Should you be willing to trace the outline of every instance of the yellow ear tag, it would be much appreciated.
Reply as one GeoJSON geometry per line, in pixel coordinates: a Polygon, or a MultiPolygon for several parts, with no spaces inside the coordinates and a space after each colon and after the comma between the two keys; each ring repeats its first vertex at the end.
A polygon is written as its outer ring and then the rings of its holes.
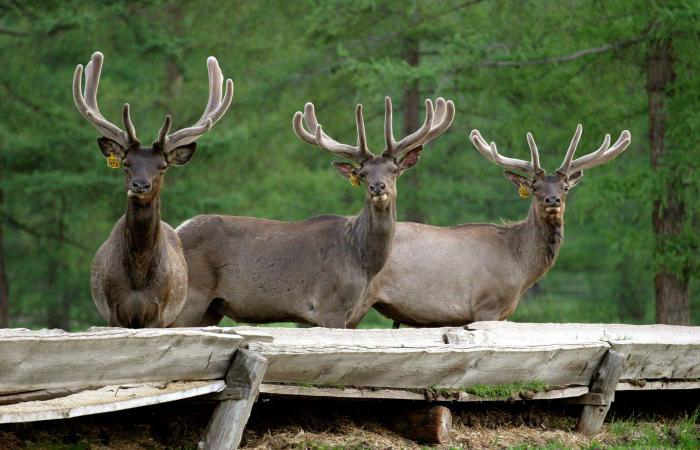
{"type": "Polygon", "coordinates": [[[107,166],[113,169],[118,169],[120,166],[120,162],[118,158],[113,154],[115,153],[110,153],[108,157],[107,158],[107,166]]]}
{"type": "Polygon", "coordinates": [[[358,177],[354,174],[350,174],[349,176],[349,180],[350,184],[354,187],[356,187],[360,186],[360,181],[358,177]]]}
{"type": "Polygon", "coordinates": [[[520,184],[518,191],[520,198],[525,199],[529,197],[529,191],[527,188],[524,184],[520,184]]]}

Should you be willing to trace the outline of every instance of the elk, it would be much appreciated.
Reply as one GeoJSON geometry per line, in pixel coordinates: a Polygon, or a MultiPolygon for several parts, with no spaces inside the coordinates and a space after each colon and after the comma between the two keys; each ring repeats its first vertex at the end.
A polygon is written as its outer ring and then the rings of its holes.
{"type": "Polygon", "coordinates": [[[354,185],[365,184],[365,201],[361,212],[355,216],[323,215],[292,223],[248,217],[213,215],[200,215],[183,223],[177,230],[183,245],[189,271],[189,286],[187,304],[175,322],[175,326],[214,325],[225,315],[237,321],[251,323],[293,321],[328,327],[355,327],[361,319],[360,308],[374,277],[384,265],[392,248],[396,218],[396,179],[407,169],[416,164],[425,145],[449,129],[454,116],[454,104],[439,97],[434,110],[432,101],[425,100],[426,114],[424,124],[415,132],[396,143],[392,130],[392,103],[388,96],[385,100],[385,133],[386,147],[379,157],[370,151],[366,140],[362,104],[356,108],[357,146],[340,143],[326,134],[316,117],[314,105],[307,102],[303,112],[297,112],[293,119],[293,130],[301,140],[352,162],[332,162],[336,169],[354,185]]]}
{"type": "Polygon", "coordinates": [[[76,66],[73,82],[73,97],[79,113],[103,135],[98,140],[99,147],[108,160],[115,158],[124,165],[127,200],[126,212],[115,224],[108,239],[100,246],[93,260],[91,270],[91,290],[96,307],[110,325],[135,328],[148,327],[165,327],[171,324],[184,305],[187,289],[187,268],[180,241],[174,230],[166,223],[160,220],[160,196],[165,171],[171,166],[185,165],[194,154],[197,140],[204,134],[224,115],[231,103],[233,94],[233,82],[229,78],[226,82],[226,90],[222,99],[223,75],[216,59],[210,56],[207,61],[209,80],[209,100],[203,115],[193,126],[171,133],[171,115],[167,115],[155,141],[150,148],[142,146],[130,117],[129,103],[124,105],[122,115],[124,130],[106,120],[100,112],[97,103],[97,94],[103,61],[103,54],[96,51],[85,69],[85,90],[81,93],[83,65],[76,66]]]}
{"type": "Polygon", "coordinates": [[[471,132],[470,140],[483,157],[498,165],[527,175],[519,175],[507,169],[505,176],[518,187],[523,197],[533,196],[527,218],[523,221],[511,224],[465,224],[452,227],[440,227],[415,223],[399,223],[392,253],[384,269],[376,278],[366,308],[372,306],[395,322],[395,327],[402,323],[415,326],[460,326],[476,321],[505,319],[513,313],[522,294],[545,274],[554,264],[563,241],[565,204],[568,191],[580,182],[584,170],[606,163],[622,153],[630,143],[631,137],[627,130],[623,131],[614,145],[610,148],[610,134],[606,135],[602,146],[592,153],[573,160],[583,127],[578,125],[563,162],[555,172],[549,175],[540,167],[538,150],[532,135],[528,132],[527,137],[532,161],[509,158],[498,153],[495,143],[487,144],[477,129],[471,132]]]}

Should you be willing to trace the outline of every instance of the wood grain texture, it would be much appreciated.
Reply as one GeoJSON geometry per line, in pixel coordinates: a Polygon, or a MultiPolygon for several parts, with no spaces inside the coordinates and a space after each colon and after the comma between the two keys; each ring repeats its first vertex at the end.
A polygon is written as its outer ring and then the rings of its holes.
{"type": "Polygon", "coordinates": [[[70,333],[59,330],[0,330],[0,393],[21,392],[42,389],[67,389],[155,381],[223,379],[232,358],[243,338],[233,334],[219,334],[186,330],[150,329],[112,329],[106,330],[70,333]]]}
{"type": "Polygon", "coordinates": [[[592,379],[590,390],[591,393],[597,393],[602,395],[604,404],[600,405],[584,405],[577,427],[578,431],[584,434],[591,435],[596,434],[600,429],[604,421],[613,399],[616,387],[624,368],[625,362],[625,356],[613,350],[609,350],[600,365],[596,370],[592,379]]]}
{"type": "Polygon", "coordinates": [[[597,340],[608,343],[615,351],[625,354],[627,358],[621,379],[700,379],[700,327],[664,325],[587,324],[536,324],[505,322],[478,322],[468,326],[468,329],[492,334],[518,336],[525,340],[554,339],[563,342],[569,342],[597,340]]]}
{"type": "MultiPolygon", "coordinates": [[[[422,401],[429,397],[431,401],[484,402],[489,402],[515,400],[524,400],[517,393],[511,398],[488,398],[482,397],[462,391],[455,391],[449,394],[442,394],[435,392],[421,392],[417,390],[393,389],[334,388],[263,383],[260,387],[260,392],[264,394],[297,397],[316,397],[339,398],[370,399],[385,399],[422,401]]],[[[578,397],[587,393],[590,389],[585,386],[575,386],[533,393],[529,400],[547,400],[578,397]]],[[[226,391],[216,395],[223,395],[226,391]]]]}
{"type": "Polygon", "coordinates": [[[104,413],[162,403],[209,394],[223,390],[225,386],[224,380],[208,381],[188,381],[165,383],[151,383],[108,386],[92,390],[87,390],[66,396],[42,401],[30,401],[9,405],[0,406],[0,423],[11,423],[63,419],[93,414],[104,413]]]}
{"type": "Polygon", "coordinates": [[[251,343],[250,348],[259,352],[268,358],[270,364],[264,381],[271,383],[301,383],[401,388],[425,388],[431,386],[458,388],[479,384],[502,384],[535,380],[554,385],[588,385],[594,369],[610,346],[605,342],[580,340],[572,344],[565,341],[550,339],[524,341],[512,335],[503,337],[493,336],[486,332],[470,332],[461,328],[410,329],[386,330],[352,330],[312,328],[296,329],[266,328],[266,332],[275,337],[272,343],[251,343]]]}
{"type": "Polygon", "coordinates": [[[254,352],[244,349],[239,349],[226,376],[226,385],[232,389],[241,389],[241,400],[224,400],[218,404],[207,427],[204,439],[200,444],[200,448],[215,450],[232,450],[238,448],[244,429],[257,396],[259,388],[267,367],[267,362],[266,358],[254,352]]]}

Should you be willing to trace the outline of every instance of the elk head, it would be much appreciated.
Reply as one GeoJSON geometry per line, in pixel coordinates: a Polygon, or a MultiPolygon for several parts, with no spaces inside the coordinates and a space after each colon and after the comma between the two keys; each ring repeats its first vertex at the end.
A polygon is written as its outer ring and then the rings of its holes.
{"type": "Polygon", "coordinates": [[[222,91],[223,75],[215,57],[209,57],[207,61],[209,77],[209,101],[202,116],[193,126],[171,133],[171,116],[167,114],[156,141],[149,147],[143,147],[136,135],[135,129],[130,117],[129,103],[124,104],[122,116],[125,131],[105,119],[99,110],[96,98],[104,56],[96,51],[85,69],[86,80],[84,92],[81,93],[83,66],[77,65],[73,81],[73,97],[79,111],[103,136],[97,140],[104,157],[115,158],[123,163],[126,176],[125,189],[129,198],[140,204],[148,204],[159,195],[163,180],[163,175],[168,167],[184,165],[190,160],[196,148],[196,140],[209,130],[226,112],[231,103],[233,95],[233,83],[231,79],[226,80],[226,89],[222,100],[222,91]]]}
{"type": "Polygon", "coordinates": [[[595,151],[589,154],[572,160],[581,136],[583,126],[579,124],[567,151],[563,163],[553,174],[548,175],[540,166],[538,150],[531,133],[527,133],[527,139],[531,154],[531,162],[505,157],[499,154],[494,142],[487,144],[478,130],[473,130],[470,135],[470,140],[478,151],[489,160],[503,167],[525,173],[526,176],[507,170],[504,175],[519,188],[522,197],[533,195],[536,206],[535,210],[540,218],[549,222],[562,222],[566,198],[569,190],[578,184],[582,178],[584,170],[603,164],[613,159],[624,151],[628,146],[631,140],[631,136],[628,130],[624,130],[614,145],[610,146],[611,138],[610,134],[606,134],[603,144],[595,151]]]}
{"type": "Polygon", "coordinates": [[[417,131],[397,142],[394,138],[392,128],[392,103],[390,97],[385,97],[385,134],[386,146],[381,155],[377,156],[370,151],[367,144],[362,106],[358,104],[356,110],[356,124],[358,139],[357,146],[339,143],[325,133],[316,119],[314,105],[307,102],[303,112],[297,112],[293,119],[293,128],[298,137],[308,143],[347,159],[354,163],[332,162],[343,177],[348,178],[353,185],[365,184],[368,198],[376,209],[385,210],[396,200],[396,180],[404,171],[417,163],[425,144],[442,134],[449,128],[454,117],[455,110],[453,102],[437,98],[435,110],[431,100],[425,100],[426,114],[424,123],[417,131]],[[302,118],[306,125],[306,130],[302,124],[302,118]]]}

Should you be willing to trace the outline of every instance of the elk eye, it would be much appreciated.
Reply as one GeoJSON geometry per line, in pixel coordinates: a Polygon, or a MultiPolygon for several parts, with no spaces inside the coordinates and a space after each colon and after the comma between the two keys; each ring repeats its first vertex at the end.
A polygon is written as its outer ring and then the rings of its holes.
{"type": "Polygon", "coordinates": [[[399,170],[398,168],[394,168],[392,171],[392,173],[396,175],[397,174],[399,174],[399,170]]]}
{"type": "Polygon", "coordinates": [[[565,186],[564,189],[565,192],[569,190],[569,186],[565,186]]]}

